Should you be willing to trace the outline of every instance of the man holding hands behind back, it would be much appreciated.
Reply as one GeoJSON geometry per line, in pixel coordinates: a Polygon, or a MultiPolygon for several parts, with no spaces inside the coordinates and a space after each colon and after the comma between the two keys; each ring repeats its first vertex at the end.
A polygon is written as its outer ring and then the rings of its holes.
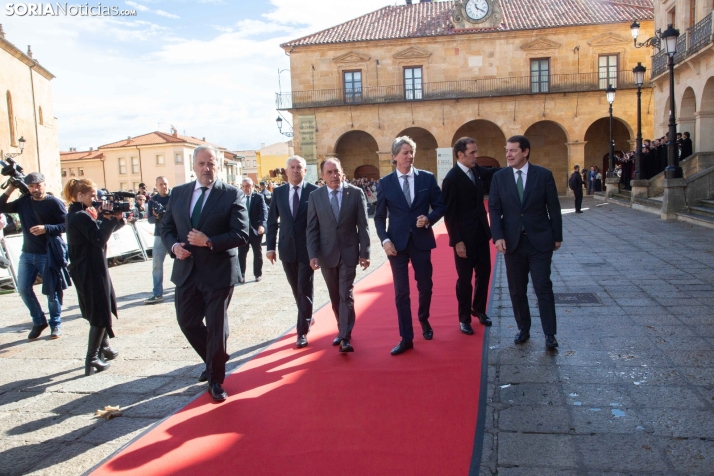
{"type": "Polygon", "coordinates": [[[506,147],[506,156],[509,167],[494,174],[489,195],[489,209],[493,239],[497,250],[505,255],[505,261],[509,291],[519,331],[514,340],[516,344],[524,344],[530,337],[531,318],[527,295],[528,279],[530,273],[537,299],[546,348],[557,348],[555,303],[550,275],[553,252],[559,249],[563,240],[561,209],[553,174],[547,169],[529,163],[530,153],[530,141],[524,136],[515,136],[508,139],[506,147]]]}
{"type": "Polygon", "coordinates": [[[324,186],[310,194],[308,206],[307,227],[307,242],[310,264],[313,270],[322,269],[322,273],[328,288],[333,311],[337,320],[339,333],[332,343],[340,346],[339,351],[345,353],[354,351],[351,342],[351,334],[355,321],[354,298],[353,290],[357,263],[366,270],[370,263],[370,240],[367,213],[367,204],[365,195],[362,189],[343,181],[344,175],[340,161],[336,158],[327,158],[320,163],[322,177],[325,182],[324,186]]]}
{"type": "Polygon", "coordinates": [[[408,267],[410,260],[413,267],[419,295],[418,317],[425,340],[432,340],[433,331],[429,323],[430,309],[433,285],[432,276],[431,250],[437,247],[432,227],[444,214],[444,206],[441,199],[441,191],[433,174],[413,167],[416,145],[414,141],[406,136],[394,139],[391,152],[397,170],[380,179],[376,210],[374,219],[377,232],[391,265],[395,290],[395,295],[401,342],[391,350],[392,355],[398,355],[413,348],[413,333],[408,267]]]}
{"type": "Polygon", "coordinates": [[[194,152],[193,167],[197,180],[174,188],[166,211],[162,220],[161,233],[163,242],[175,260],[171,280],[176,284],[175,299],[177,319],[182,331],[191,345],[207,365],[198,381],[208,380],[210,393],[215,401],[223,401],[228,397],[222,386],[225,376],[225,365],[229,358],[227,351],[228,325],[227,311],[235,284],[239,283],[240,269],[237,262],[238,248],[248,242],[248,217],[245,205],[245,196],[239,189],[217,180],[218,152],[211,146],[199,146],[194,152]]]}

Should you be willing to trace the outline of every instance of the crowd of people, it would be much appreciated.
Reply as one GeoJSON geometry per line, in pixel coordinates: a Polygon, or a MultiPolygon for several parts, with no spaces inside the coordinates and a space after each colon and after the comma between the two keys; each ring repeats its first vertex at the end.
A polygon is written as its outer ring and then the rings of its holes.
{"type": "MultiPolygon", "coordinates": [[[[267,261],[274,265],[279,259],[296,303],[297,350],[306,347],[313,319],[314,271],[322,270],[338,329],[332,344],[343,354],[355,352],[352,336],[356,320],[353,292],[357,266],[370,267],[371,245],[367,203],[375,203],[373,224],[391,267],[400,340],[390,353],[397,356],[414,348],[409,268],[413,267],[418,293],[418,319],[424,340],[435,338],[429,320],[433,284],[431,252],[437,245],[432,227],[444,216],[455,265],[458,328],[463,335],[473,335],[472,316],[484,327],[492,324],[486,313],[487,288],[491,273],[490,240],[505,257],[506,270],[518,331],[513,342],[523,345],[530,337],[531,320],[527,294],[529,274],[535,288],[546,348],[557,348],[555,311],[550,270],[552,255],[562,243],[562,222],[555,180],[549,170],[529,163],[531,144],[525,136],[511,136],[506,145],[507,169],[479,167],[477,141],[464,136],[453,146],[456,163],[439,187],[433,173],[415,167],[416,144],[407,136],[395,138],[391,149],[394,171],[378,180],[359,178],[347,180],[339,158],[329,157],[320,163],[321,185],[306,181],[307,163],[297,155],[287,159],[284,185],[260,182],[257,190],[251,178],[244,178],[238,188],[217,179],[219,153],[208,145],[194,150],[193,164],[196,180],[170,189],[167,177],[158,177],[152,194],[141,184],[130,217],[145,217],[155,225],[152,296],[144,302],[149,305],[163,301],[163,264],[167,254],[172,258],[176,316],[180,329],[205,365],[199,379],[216,402],[228,398],[223,385],[227,360],[228,310],[235,286],[246,282],[246,253],[253,251],[253,273],[256,283],[262,280],[263,255],[262,244],[265,239],[267,261]],[[485,191],[490,188],[489,221],[484,202],[485,191]]],[[[46,193],[43,175],[33,172],[24,179],[31,193],[9,202],[14,186],[0,196],[0,213],[18,213],[23,225],[24,243],[19,272],[19,291],[33,319],[33,327],[27,339],[34,340],[50,325],[52,339],[61,337],[61,297],[73,281],[82,316],[90,323],[84,375],[106,370],[118,354],[108,343],[115,334],[116,298],[107,265],[106,244],[113,233],[127,224],[127,216],[112,209],[92,180],[71,178],[64,187],[62,201],[46,193]],[[39,273],[50,310],[48,322],[31,287],[39,273]]]]}

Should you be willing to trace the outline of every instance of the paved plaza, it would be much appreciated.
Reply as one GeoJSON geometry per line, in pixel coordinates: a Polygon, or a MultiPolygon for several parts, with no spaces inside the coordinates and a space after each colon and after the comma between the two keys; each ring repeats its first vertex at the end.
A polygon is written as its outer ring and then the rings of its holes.
{"type": "MultiPolygon", "coordinates": [[[[529,343],[518,347],[511,340],[516,332],[502,257],[497,261],[491,317],[495,322],[488,335],[488,387],[480,475],[587,475],[654,474],[667,475],[714,474],[714,311],[714,231],[679,222],[666,222],[651,214],[585,198],[583,215],[572,214],[572,199],[564,199],[564,245],[555,255],[553,277],[556,294],[580,293],[557,306],[559,350],[546,353],[532,294],[534,322],[529,343]],[[592,303],[567,301],[590,296],[592,303]]],[[[16,293],[0,297],[0,474],[81,475],[154,424],[182,407],[206,388],[196,381],[202,366],[178,328],[173,307],[173,286],[169,281],[171,261],[166,260],[166,302],[152,306],[143,305],[151,290],[151,263],[143,262],[110,268],[119,301],[119,315],[112,344],[121,354],[108,371],[87,378],[82,375],[88,324],[80,317],[74,288],[66,292],[62,339],[50,341],[47,332],[35,343],[26,340],[31,325],[27,311],[16,293]],[[93,412],[109,404],[127,409],[122,417],[107,421],[93,417],[93,412]]],[[[263,282],[253,283],[249,252],[248,283],[237,287],[230,307],[229,370],[234,369],[295,324],[295,305],[280,265],[265,264],[263,282]]],[[[372,267],[366,272],[358,271],[358,279],[386,261],[372,226],[372,267]]],[[[315,296],[317,307],[327,302],[327,289],[318,271],[315,296]]]]}

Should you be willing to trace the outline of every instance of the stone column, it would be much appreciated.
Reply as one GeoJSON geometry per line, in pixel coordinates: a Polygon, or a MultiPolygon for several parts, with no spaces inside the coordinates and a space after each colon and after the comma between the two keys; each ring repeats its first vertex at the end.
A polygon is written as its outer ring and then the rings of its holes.
{"type": "MultiPolygon", "coordinates": [[[[575,165],[579,165],[581,174],[585,165],[585,155],[584,150],[586,141],[579,141],[577,140],[573,142],[567,142],[568,150],[568,177],[572,174],[575,165]]],[[[566,192],[566,196],[573,196],[573,192],[568,188],[566,192]]]]}
{"type": "Polygon", "coordinates": [[[392,156],[391,151],[381,151],[377,152],[378,156],[379,165],[378,165],[380,177],[384,177],[390,173],[394,170],[394,168],[391,163],[392,161],[392,156]]]}
{"type": "Polygon", "coordinates": [[[714,131],[714,112],[701,111],[695,113],[695,124],[694,131],[691,131],[693,135],[692,139],[694,143],[694,152],[714,151],[714,134],[711,133],[714,131]]]}
{"type": "Polygon", "coordinates": [[[685,178],[679,178],[675,179],[664,179],[664,191],[661,218],[666,220],[671,219],[676,219],[676,214],[686,210],[687,206],[686,202],[685,189],[687,181],[685,178]]]}
{"type": "Polygon", "coordinates": [[[634,202],[635,198],[648,198],[648,190],[649,180],[631,180],[630,184],[631,186],[631,201],[634,202]]]}
{"type": "Polygon", "coordinates": [[[615,194],[619,192],[619,188],[620,178],[618,177],[614,177],[605,179],[606,187],[605,195],[606,199],[611,199],[615,194]]]}

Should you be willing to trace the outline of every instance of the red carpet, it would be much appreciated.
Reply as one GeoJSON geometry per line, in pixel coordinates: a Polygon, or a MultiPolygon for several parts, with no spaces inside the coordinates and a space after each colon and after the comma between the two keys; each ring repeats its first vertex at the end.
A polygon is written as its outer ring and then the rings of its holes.
{"type": "Polygon", "coordinates": [[[385,264],[355,286],[357,320],[353,335],[354,354],[342,355],[330,344],[336,333],[336,322],[329,304],[317,312],[307,348],[296,351],[294,330],[228,377],[224,386],[230,397],[223,404],[214,404],[206,393],[99,467],[93,474],[188,475],[208,474],[231,475],[467,475],[471,461],[478,410],[484,328],[475,320],[476,336],[461,335],[458,324],[453,253],[443,224],[436,228],[438,248],[432,252],[434,288],[430,321],[435,332],[433,341],[424,341],[416,316],[417,290],[412,279],[412,305],[416,338],[415,349],[395,358],[389,352],[399,339],[390,266],[385,264]]]}

